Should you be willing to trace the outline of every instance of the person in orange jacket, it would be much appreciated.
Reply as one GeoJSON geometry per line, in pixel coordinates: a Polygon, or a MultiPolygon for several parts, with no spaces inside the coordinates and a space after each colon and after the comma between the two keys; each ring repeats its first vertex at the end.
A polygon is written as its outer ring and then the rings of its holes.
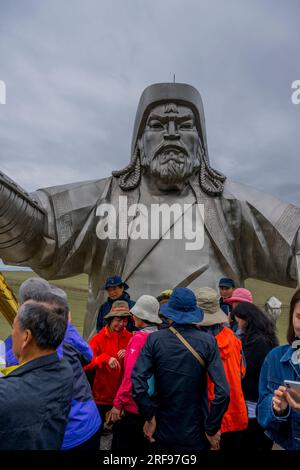
{"type": "Polygon", "coordinates": [[[126,301],[115,301],[112,305],[111,311],[105,317],[107,324],[93,337],[89,343],[94,355],[92,361],[84,368],[86,371],[95,370],[95,376],[92,387],[93,395],[102,419],[102,429],[105,422],[106,415],[112,407],[114,399],[123,377],[124,357],[127,345],[133,334],[126,329],[127,322],[130,315],[128,304],[126,301]]]}
{"type": "MultiPolygon", "coordinates": [[[[231,329],[225,325],[228,321],[227,315],[220,309],[219,302],[219,294],[213,289],[206,287],[196,289],[197,305],[203,310],[204,314],[203,320],[199,323],[199,327],[208,331],[208,333],[213,334],[217,342],[225,372],[230,388],[230,402],[227,410],[222,420],[220,450],[231,450],[240,448],[243,434],[242,431],[246,429],[248,425],[248,420],[247,409],[242,389],[242,379],[245,375],[246,369],[244,361],[241,341],[235,335],[231,329]]],[[[208,398],[210,403],[214,397],[214,385],[208,376],[208,398]]]]}

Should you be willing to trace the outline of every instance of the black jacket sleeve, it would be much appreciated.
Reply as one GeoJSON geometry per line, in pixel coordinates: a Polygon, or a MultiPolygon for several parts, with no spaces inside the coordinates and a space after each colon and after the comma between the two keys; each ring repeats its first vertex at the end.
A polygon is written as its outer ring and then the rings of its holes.
{"type": "Polygon", "coordinates": [[[139,412],[143,418],[150,421],[155,414],[155,407],[153,402],[148,394],[148,380],[153,374],[153,357],[151,351],[151,344],[148,336],[146,343],[142,349],[133,369],[131,377],[132,379],[132,390],[133,398],[138,406],[139,412]]]}
{"type": "Polygon", "coordinates": [[[230,399],[230,388],[226,378],[224,369],[217,344],[216,342],[207,361],[208,373],[214,385],[214,392],[215,394],[214,399],[211,403],[210,408],[210,412],[205,424],[205,430],[208,435],[212,436],[220,430],[222,419],[228,407],[230,399]]]}
{"type": "Polygon", "coordinates": [[[258,388],[259,390],[259,382],[260,372],[265,358],[268,353],[272,348],[264,339],[265,338],[257,337],[243,342],[243,350],[245,358],[246,364],[246,374],[242,382],[243,391],[245,399],[250,401],[257,402],[259,397],[258,388]]]}

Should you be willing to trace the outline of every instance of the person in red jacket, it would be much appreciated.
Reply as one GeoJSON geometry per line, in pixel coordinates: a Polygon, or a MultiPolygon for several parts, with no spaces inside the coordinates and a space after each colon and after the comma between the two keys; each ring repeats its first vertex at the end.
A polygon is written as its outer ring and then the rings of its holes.
{"type": "Polygon", "coordinates": [[[89,343],[94,355],[92,360],[85,368],[86,371],[91,370],[96,370],[95,376],[92,389],[94,398],[101,416],[103,425],[105,421],[106,414],[112,408],[114,399],[123,377],[123,371],[125,350],[133,334],[126,329],[127,322],[130,315],[128,305],[126,301],[115,301],[112,306],[111,310],[105,317],[107,323],[105,327],[91,339],[89,343]]]}
{"type": "MultiPolygon", "coordinates": [[[[124,374],[122,382],[114,400],[114,406],[111,411],[110,416],[111,421],[114,422],[113,434],[112,451],[121,454],[135,454],[137,450],[142,453],[145,449],[146,443],[143,432],[144,420],[139,414],[137,405],[133,399],[132,394],[132,383],[131,376],[133,368],[149,334],[157,331],[158,325],[163,322],[159,317],[159,311],[160,305],[157,299],[150,295],[142,295],[131,309],[135,325],[139,330],[133,333],[133,336],[128,344],[125,354],[124,367],[124,374]]],[[[152,381],[150,381],[149,388],[154,388],[154,376],[152,381]]]]}
{"type": "MultiPolygon", "coordinates": [[[[206,287],[196,289],[197,304],[204,312],[204,317],[199,326],[214,335],[218,345],[227,380],[230,387],[230,402],[227,410],[222,420],[220,450],[234,450],[240,447],[243,435],[242,431],[246,429],[248,425],[248,420],[247,409],[242,388],[242,379],[245,375],[246,369],[243,356],[241,341],[235,335],[231,329],[224,325],[228,320],[227,315],[220,309],[218,293],[213,289],[206,287]]],[[[208,376],[208,398],[210,403],[214,397],[214,385],[208,376]]]]}

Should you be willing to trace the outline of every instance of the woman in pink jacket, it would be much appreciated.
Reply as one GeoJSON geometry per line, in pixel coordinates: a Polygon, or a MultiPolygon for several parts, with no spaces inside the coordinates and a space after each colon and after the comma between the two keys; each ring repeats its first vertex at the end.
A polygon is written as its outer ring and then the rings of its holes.
{"type": "MultiPolygon", "coordinates": [[[[131,374],[136,361],[146,341],[149,334],[158,330],[157,325],[162,322],[159,317],[159,303],[155,297],[148,295],[143,295],[137,301],[130,311],[133,316],[134,322],[139,331],[135,332],[130,340],[126,349],[124,361],[124,373],[122,382],[115,397],[110,415],[110,419],[114,424],[113,431],[112,452],[129,453],[138,451],[142,453],[145,448],[146,442],[144,438],[143,429],[144,421],[139,414],[137,406],[132,397],[132,389],[131,374]]],[[[151,383],[148,387],[151,388],[151,383]]]]}

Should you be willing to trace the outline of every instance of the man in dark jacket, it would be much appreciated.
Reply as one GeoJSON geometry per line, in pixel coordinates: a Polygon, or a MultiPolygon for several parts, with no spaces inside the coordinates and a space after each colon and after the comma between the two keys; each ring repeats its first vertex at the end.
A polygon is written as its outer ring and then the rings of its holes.
{"type": "Polygon", "coordinates": [[[229,298],[232,296],[234,288],[235,288],[235,283],[233,279],[229,278],[221,278],[219,282],[220,303],[220,307],[228,317],[231,312],[232,312],[232,305],[225,303],[225,299],[229,298]]]}
{"type": "Polygon", "coordinates": [[[0,378],[0,450],[59,450],[62,444],[71,401],[73,382],[73,375],[71,367],[65,359],[59,360],[56,349],[62,341],[67,327],[67,310],[57,309],[50,309],[43,305],[32,303],[28,303],[21,306],[14,321],[12,335],[13,351],[19,362],[20,366],[14,366],[12,371],[0,378]]]}
{"type": "MultiPolygon", "coordinates": [[[[72,368],[73,372],[73,389],[71,405],[66,429],[62,446],[62,450],[78,449],[83,450],[98,450],[100,443],[100,431],[101,419],[92,395],[92,392],[85,373],[82,367],[92,360],[93,354],[91,349],[71,323],[71,313],[68,306],[66,293],[61,289],[49,284],[46,280],[36,277],[28,279],[21,284],[19,291],[19,300],[21,304],[27,301],[34,301],[35,303],[42,304],[51,309],[55,307],[66,309],[69,313],[69,321],[63,341],[57,349],[57,353],[59,358],[65,357],[72,368]]],[[[6,366],[18,365],[18,360],[13,354],[11,342],[11,336],[5,340],[6,354],[6,366]]]]}
{"type": "MultiPolygon", "coordinates": [[[[98,313],[96,327],[97,333],[105,326],[106,322],[104,318],[111,310],[113,302],[117,300],[123,300],[128,303],[129,309],[133,307],[136,301],[131,300],[129,295],[126,291],[129,287],[127,283],[122,280],[121,276],[114,275],[107,278],[105,284],[102,288],[103,290],[107,290],[108,296],[107,301],[101,305],[98,313]]],[[[135,331],[134,323],[130,318],[127,325],[127,331],[135,331]]]]}
{"type": "Polygon", "coordinates": [[[213,336],[198,330],[193,324],[201,321],[204,313],[197,307],[195,294],[188,288],[175,288],[168,303],[161,306],[161,313],[170,320],[170,324],[176,331],[166,328],[153,333],[149,336],[132,372],[133,397],[137,404],[141,414],[145,419],[144,433],[151,443],[155,441],[156,451],[177,452],[188,452],[205,450],[211,448],[217,449],[219,445],[221,421],[229,403],[229,389],[216,341],[213,336]],[[207,391],[207,371],[214,384],[215,396],[208,412],[207,391]],[[148,385],[147,380],[154,374],[156,394],[155,403],[148,395],[148,385]],[[178,331],[194,350],[193,354],[176,334],[178,331]],[[194,353],[199,356],[197,361],[194,353]]]}

